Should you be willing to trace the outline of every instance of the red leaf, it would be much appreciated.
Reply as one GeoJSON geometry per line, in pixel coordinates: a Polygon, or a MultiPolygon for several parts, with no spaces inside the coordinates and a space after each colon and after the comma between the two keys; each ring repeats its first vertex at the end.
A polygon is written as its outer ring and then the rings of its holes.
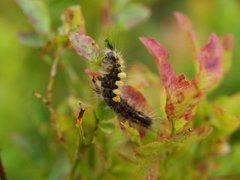
{"type": "Polygon", "coordinates": [[[153,39],[151,38],[141,37],[140,39],[141,41],[147,48],[150,53],[154,58],[154,59],[158,66],[157,66],[162,76],[164,85],[166,89],[170,89],[173,81],[175,81],[176,78],[172,67],[168,62],[169,55],[168,53],[162,45],[153,39]]]}
{"type": "Polygon", "coordinates": [[[222,78],[223,74],[223,49],[220,41],[218,37],[213,33],[210,37],[208,42],[202,49],[198,57],[200,65],[200,72],[199,77],[201,81],[200,84],[200,88],[204,89],[206,88],[210,88],[218,83],[221,78],[222,78]]]}
{"type": "Polygon", "coordinates": [[[146,99],[145,98],[143,94],[132,86],[128,85],[126,85],[122,87],[121,93],[121,97],[126,100],[132,105],[140,110],[147,110],[145,109],[150,107],[149,106],[146,99]]]}
{"type": "MultiPolygon", "coordinates": [[[[128,85],[126,85],[122,87],[121,93],[121,97],[125,100],[132,106],[136,108],[136,109],[144,112],[145,113],[150,113],[151,111],[150,107],[146,99],[143,94],[132,86],[128,85]]],[[[146,134],[146,128],[139,126],[138,131],[141,138],[143,138],[146,134]]]]}
{"type": "Polygon", "coordinates": [[[141,37],[143,38],[140,38],[141,41],[146,47],[150,53],[154,58],[158,66],[167,95],[167,101],[165,109],[168,119],[177,119],[182,117],[188,120],[191,116],[192,109],[194,108],[197,100],[201,97],[196,95],[200,92],[196,89],[195,82],[188,81],[183,74],[176,76],[171,65],[167,62],[169,57],[168,53],[162,45],[153,39],[151,38],[141,37]]]}
{"type": "Polygon", "coordinates": [[[199,47],[197,38],[196,34],[193,30],[191,21],[190,20],[189,18],[182,13],[178,12],[175,12],[174,14],[181,29],[186,32],[187,36],[191,42],[192,44],[192,46],[196,55],[199,50],[199,47]]]}
{"type": "Polygon", "coordinates": [[[153,39],[151,38],[147,38],[144,37],[140,38],[141,42],[145,45],[150,53],[154,58],[158,66],[159,71],[162,76],[162,80],[166,90],[169,93],[173,93],[177,88],[181,88],[186,87],[190,85],[190,82],[186,80],[184,75],[182,74],[178,76],[175,75],[173,68],[168,62],[169,55],[168,54],[168,53],[162,45],[153,39]]]}

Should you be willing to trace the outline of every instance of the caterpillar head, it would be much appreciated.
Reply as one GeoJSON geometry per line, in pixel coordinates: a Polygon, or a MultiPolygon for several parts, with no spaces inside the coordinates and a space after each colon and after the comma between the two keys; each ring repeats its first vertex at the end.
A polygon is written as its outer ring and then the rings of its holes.
{"type": "Polygon", "coordinates": [[[114,64],[118,61],[118,57],[115,51],[115,49],[112,43],[107,39],[105,40],[107,49],[105,53],[105,58],[104,58],[106,63],[113,64],[114,64]]]}
{"type": "Polygon", "coordinates": [[[114,63],[115,63],[117,59],[116,56],[115,52],[111,50],[107,50],[105,54],[105,60],[110,62],[111,64],[111,62],[114,63]]]}
{"type": "Polygon", "coordinates": [[[107,39],[105,41],[107,49],[106,50],[105,49],[103,62],[102,67],[104,72],[105,70],[105,74],[109,73],[113,68],[116,68],[120,70],[118,71],[122,71],[124,67],[124,63],[120,53],[116,51],[114,47],[111,42],[107,39]]]}

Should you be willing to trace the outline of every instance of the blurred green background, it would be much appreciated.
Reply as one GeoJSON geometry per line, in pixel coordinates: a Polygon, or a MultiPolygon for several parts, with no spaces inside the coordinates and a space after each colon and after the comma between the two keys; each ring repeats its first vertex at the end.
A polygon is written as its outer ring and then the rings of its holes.
{"type": "MultiPolygon", "coordinates": [[[[38,49],[30,48],[21,44],[17,38],[16,34],[22,30],[27,30],[32,28],[26,17],[14,1],[2,1],[0,8],[0,121],[0,142],[1,154],[9,179],[38,179],[43,172],[45,163],[58,160],[45,151],[48,140],[38,135],[45,132],[50,133],[46,126],[38,127],[48,121],[48,113],[44,105],[33,97],[32,93],[35,89],[40,92],[45,92],[51,66],[42,60],[38,49]],[[28,135],[35,143],[31,144],[27,144],[23,138],[28,135]],[[38,156],[42,154],[42,158],[38,156]]],[[[178,37],[178,29],[176,29],[176,22],[173,15],[173,11],[180,11],[186,14],[192,20],[194,28],[197,32],[203,45],[206,42],[210,33],[215,32],[220,36],[231,32],[234,36],[235,40],[235,44],[232,67],[222,83],[210,96],[210,98],[215,98],[221,95],[229,95],[238,92],[240,89],[239,76],[240,78],[240,32],[240,0],[139,0],[134,2],[140,2],[150,8],[151,12],[151,17],[140,25],[128,31],[124,31],[120,32],[114,31],[109,35],[114,42],[125,57],[128,65],[134,62],[139,61],[148,65],[151,70],[157,73],[157,70],[152,59],[143,46],[139,42],[138,37],[143,36],[149,36],[158,39],[169,51],[171,55],[171,59],[177,72],[185,72],[189,78],[193,75],[193,67],[192,63],[193,56],[189,46],[178,37]]],[[[55,30],[61,25],[60,15],[69,5],[80,4],[86,20],[87,31],[93,37],[99,36],[100,21],[100,10],[102,6],[107,1],[101,0],[44,0],[48,6],[52,22],[51,27],[55,30]]],[[[75,61],[70,62],[75,68],[77,75],[82,83],[78,84],[70,81],[67,72],[60,66],[54,87],[54,98],[57,104],[59,97],[67,97],[70,93],[85,99],[84,95],[85,89],[89,90],[88,83],[88,79],[83,70],[86,65],[84,61],[75,61]]],[[[69,57],[77,57],[70,53],[69,57]]]]}

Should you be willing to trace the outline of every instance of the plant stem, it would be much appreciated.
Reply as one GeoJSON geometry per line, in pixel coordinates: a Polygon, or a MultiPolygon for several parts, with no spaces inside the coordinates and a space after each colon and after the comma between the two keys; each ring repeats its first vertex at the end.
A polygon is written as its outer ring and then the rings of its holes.
{"type": "Polygon", "coordinates": [[[81,149],[83,146],[82,146],[83,144],[84,136],[82,128],[82,127],[81,125],[78,129],[77,147],[76,150],[74,158],[70,171],[69,176],[69,180],[75,179],[74,178],[74,176],[78,165],[80,161],[80,157],[81,149]]]}
{"type": "Polygon", "coordinates": [[[85,139],[84,133],[82,127],[82,123],[83,117],[85,110],[82,106],[81,102],[80,104],[79,102],[80,108],[79,113],[77,118],[76,125],[76,126],[78,130],[77,142],[77,146],[74,158],[70,171],[69,175],[69,179],[74,179],[75,172],[79,163],[80,157],[81,148],[84,147],[84,143],[85,139]]]}
{"type": "Polygon", "coordinates": [[[77,167],[80,161],[80,157],[81,153],[83,154],[86,149],[92,144],[94,139],[97,134],[98,127],[99,121],[97,117],[96,118],[96,113],[94,113],[96,122],[96,124],[91,137],[87,144],[86,142],[85,144],[85,137],[83,129],[81,123],[78,127],[78,131],[77,146],[73,162],[72,163],[72,167],[71,165],[70,172],[68,178],[69,180],[73,180],[74,178],[77,167]]]}
{"type": "Polygon", "coordinates": [[[172,119],[170,120],[171,124],[171,134],[172,136],[175,135],[175,127],[174,120],[172,119]]]}
{"type": "Polygon", "coordinates": [[[58,137],[58,130],[56,126],[56,124],[57,114],[55,109],[52,105],[52,91],[53,87],[57,72],[59,62],[60,58],[59,55],[61,51],[61,49],[60,49],[56,51],[54,59],[52,64],[51,67],[49,78],[48,84],[47,85],[47,89],[46,96],[42,96],[41,94],[37,92],[33,92],[33,95],[39,99],[44,103],[47,105],[50,115],[50,119],[53,124],[53,125],[58,137]]]}
{"type": "MultiPolygon", "coordinates": [[[[51,67],[48,84],[47,85],[47,91],[45,96],[37,92],[33,92],[33,95],[38,99],[42,101],[47,106],[50,116],[50,121],[54,130],[54,132],[59,141],[64,141],[64,139],[62,139],[61,132],[58,127],[57,124],[58,113],[57,112],[55,108],[53,107],[52,102],[52,91],[58,68],[58,66],[60,59],[61,48],[60,48],[55,52],[55,56],[52,64],[51,67]]],[[[63,146],[68,153],[69,155],[69,151],[67,147],[66,147],[64,143],[63,146]]]]}
{"type": "Polygon", "coordinates": [[[58,53],[60,52],[57,52],[55,58],[51,67],[51,69],[48,83],[47,88],[47,99],[49,104],[53,103],[52,102],[52,92],[53,86],[57,71],[58,64],[59,62],[59,58],[60,60],[58,53]]]}

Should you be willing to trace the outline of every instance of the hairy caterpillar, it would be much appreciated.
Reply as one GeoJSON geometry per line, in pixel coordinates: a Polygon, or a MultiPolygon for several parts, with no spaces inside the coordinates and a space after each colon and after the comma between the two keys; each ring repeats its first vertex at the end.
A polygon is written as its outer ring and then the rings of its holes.
{"type": "Polygon", "coordinates": [[[138,110],[134,107],[129,104],[126,100],[121,97],[121,92],[120,90],[123,85],[122,79],[126,77],[126,75],[123,71],[123,60],[120,55],[115,50],[112,44],[107,40],[106,39],[107,49],[105,53],[101,68],[102,68],[101,75],[96,78],[93,78],[93,83],[95,84],[95,88],[96,92],[102,96],[107,105],[111,108],[119,115],[123,118],[139,125],[146,128],[150,127],[152,123],[152,119],[146,115],[142,112],[138,110]]]}

